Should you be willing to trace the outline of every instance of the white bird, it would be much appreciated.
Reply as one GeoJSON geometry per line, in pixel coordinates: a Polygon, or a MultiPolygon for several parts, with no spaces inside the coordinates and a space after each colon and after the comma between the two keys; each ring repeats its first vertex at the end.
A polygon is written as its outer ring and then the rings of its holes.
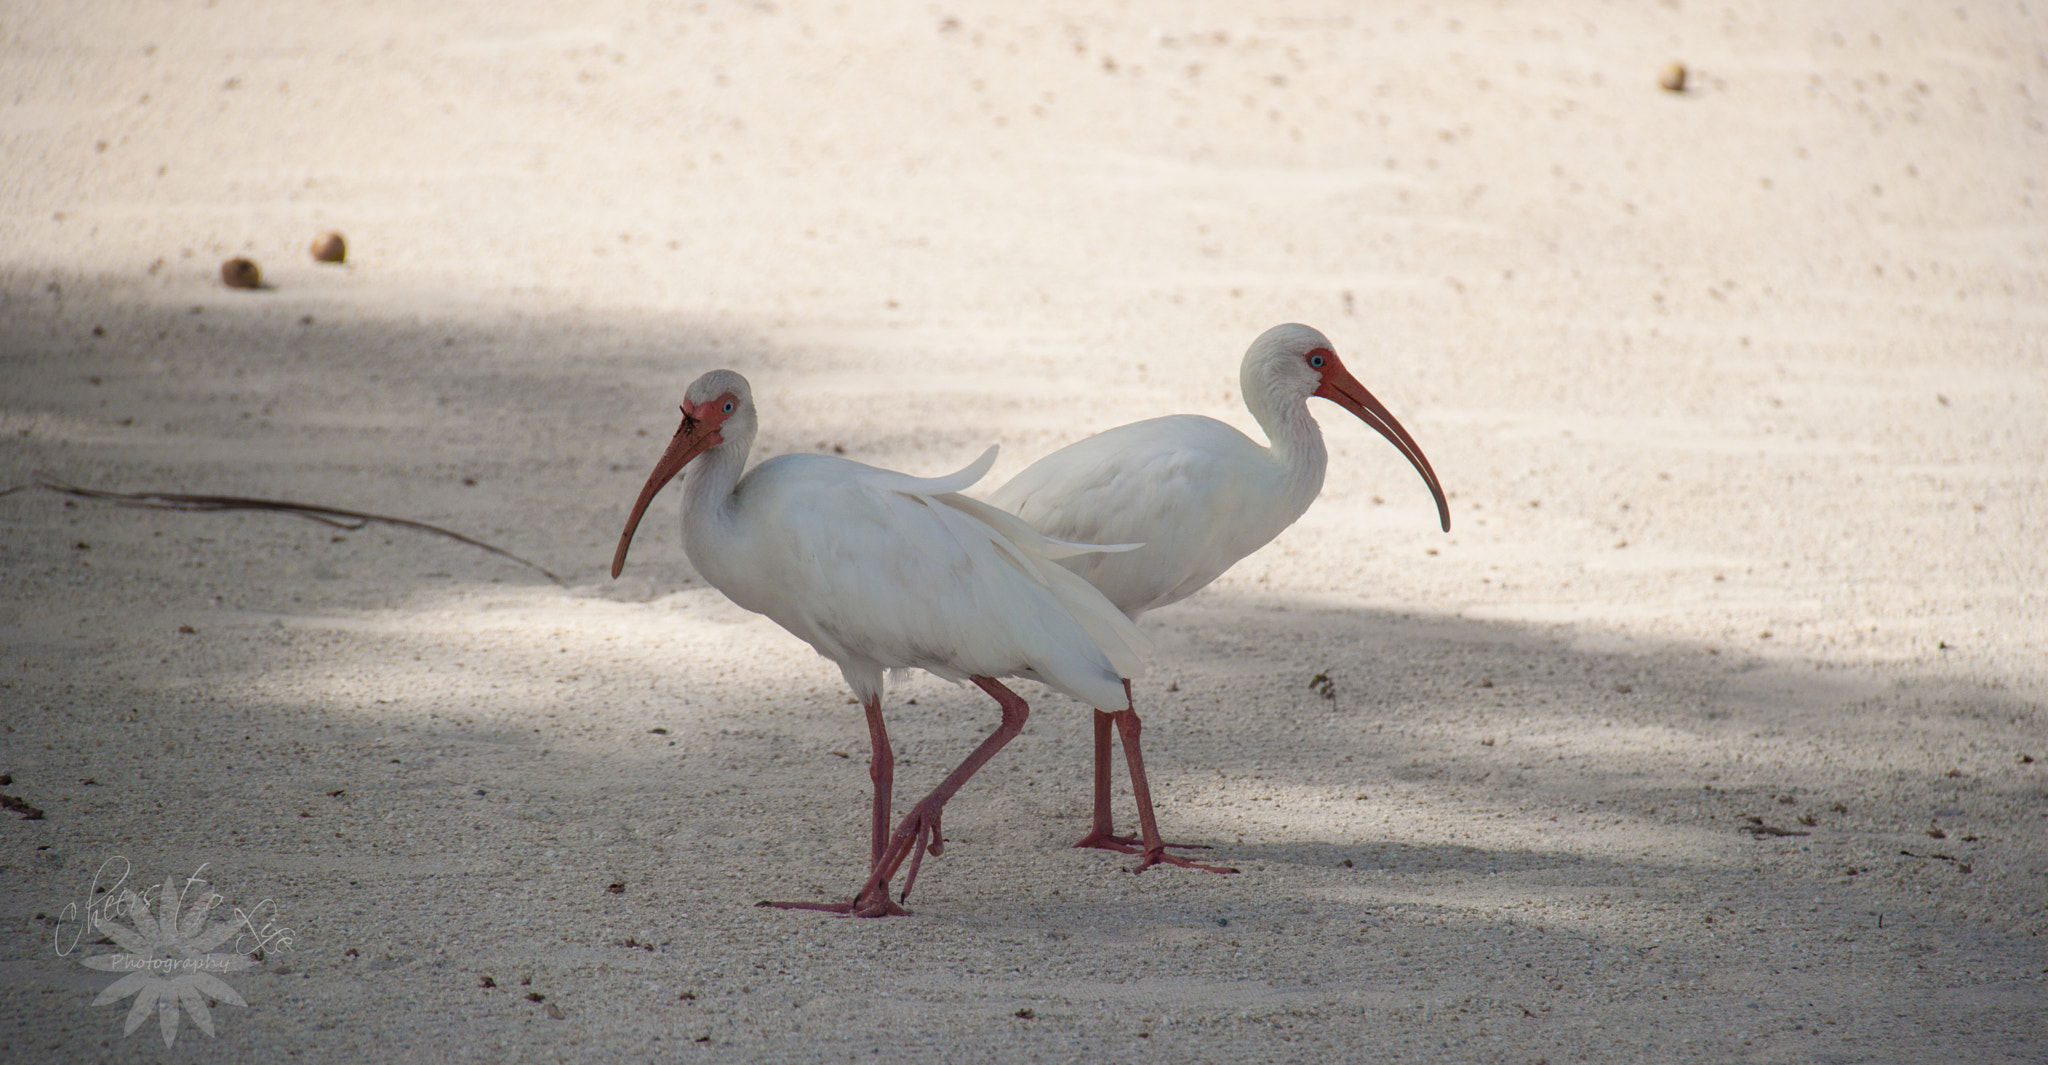
{"type": "Polygon", "coordinates": [[[941,812],[954,791],[1022,729],[1029,707],[998,678],[1035,679],[1092,706],[1123,700],[1126,680],[1140,671],[1146,639],[1108,600],[1055,560],[1103,548],[1048,539],[1011,514],[957,493],[979,480],[993,464],[996,448],[954,475],[923,479],[823,455],[787,455],[767,460],[741,476],[758,424],[749,384],[737,373],[721,369],[703,375],[686,390],[682,423],[644,485],[615,551],[611,575],[618,577],[637,526],[658,490],[685,469],[682,527],[686,554],[700,575],[739,605],[773,620],[837,664],[865,710],[873,742],[870,772],[875,786],[869,879],[849,903],[773,903],[866,916],[902,914],[888,887],[905,858],[912,858],[900,898],[907,897],[924,854],[942,852],[941,812]],[[886,669],[921,668],[954,682],[972,681],[1001,704],[1002,724],[890,833],[893,760],[880,709],[886,669]]]}
{"type": "MultiPolygon", "coordinates": [[[[1451,524],[1444,492],[1425,455],[1391,413],[1344,368],[1327,336],[1302,324],[1269,328],[1252,343],[1241,364],[1240,383],[1247,407],[1272,444],[1263,447],[1221,421],[1194,415],[1167,416],[1126,425],[1078,441],[1034,463],[993,493],[988,501],[1023,518],[1049,537],[1084,542],[1141,543],[1129,552],[1069,557],[1061,562],[1097,588],[1129,618],[1191,596],[1296,521],[1320,493],[1329,455],[1307,401],[1314,396],[1330,400],[1359,417],[1393,443],[1420,473],[1432,494],[1445,532],[1451,524]]],[[[1135,839],[1114,834],[1109,806],[1111,722],[1121,731],[1141,823],[1144,869],[1163,854],[1139,752],[1140,725],[1126,685],[1125,709],[1110,711],[1096,703],[1095,817],[1091,832],[1075,845],[1139,854],[1135,839]]]]}

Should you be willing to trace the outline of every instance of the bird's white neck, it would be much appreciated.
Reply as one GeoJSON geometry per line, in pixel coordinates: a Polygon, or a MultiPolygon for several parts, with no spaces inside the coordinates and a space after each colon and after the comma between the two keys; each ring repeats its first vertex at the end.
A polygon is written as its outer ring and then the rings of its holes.
{"type": "Polygon", "coordinates": [[[1248,408],[1270,441],[1267,451],[1282,482],[1275,517],[1283,519],[1283,529],[1304,514],[1320,492],[1326,477],[1328,453],[1319,425],[1309,411],[1306,398],[1295,396],[1278,397],[1255,390],[1248,390],[1245,397],[1248,408]]]}
{"type": "Polygon", "coordinates": [[[702,564],[697,561],[699,551],[715,542],[720,532],[730,523],[733,492],[744,469],[751,443],[750,435],[741,439],[730,439],[705,451],[692,461],[683,474],[683,526],[686,551],[701,571],[702,564]]]}

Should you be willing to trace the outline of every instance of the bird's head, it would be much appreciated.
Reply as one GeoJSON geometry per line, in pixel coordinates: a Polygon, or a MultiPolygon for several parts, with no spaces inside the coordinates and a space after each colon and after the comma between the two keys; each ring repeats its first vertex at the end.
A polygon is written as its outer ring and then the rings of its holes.
{"type": "Polygon", "coordinates": [[[1327,337],[1309,326],[1285,323],[1262,332],[1248,350],[1241,368],[1241,386],[1248,405],[1259,415],[1261,405],[1274,413],[1317,396],[1337,403],[1379,432],[1407,458],[1426,482],[1436,504],[1444,532],[1451,526],[1447,501],[1437,477],[1423,452],[1394,416],[1344,366],[1327,337]]]}
{"type": "Polygon", "coordinates": [[[730,440],[745,442],[753,438],[756,420],[747,379],[730,369],[708,372],[691,384],[681,405],[682,421],[641,490],[617,546],[611,568],[612,578],[620,575],[634,533],[652,499],[697,456],[730,440]]]}

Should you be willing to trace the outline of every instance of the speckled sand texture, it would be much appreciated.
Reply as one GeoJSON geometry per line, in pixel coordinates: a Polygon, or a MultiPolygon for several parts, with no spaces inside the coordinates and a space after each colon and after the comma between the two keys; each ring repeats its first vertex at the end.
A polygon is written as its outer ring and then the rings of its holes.
{"type": "MultiPolygon", "coordinates": [[[[28,489],[0,501],[0,792],[47,816],[0,810],[0,1059],[9,1062],[2041,1062],[2048,1046],[2048,15],[2039,3],[1064,4],[59,2],[0,5],[0,487],[47,475],[101,489],[282,497],[433,522],[561,573],[562,587],[505,559],[405,528],[337,529],[282,515],[145,512],[28,489]],[[1164,829],[1243,873],[1123,872],[1130,860],[1066,847],[1087,828],[1090,734],[1086,709],[1028,683],[1029,728],[955,800],[903,920],[857,921],[755,908],[757,900],[845,896],[867,856],[866,728],[832,665],[693,577],[664,495],[619,582],[604,569],[691,378],[724,365],[752,379],[765,427],[756,455],[821,450],[929,476],[1003,445],[991,487],[1059,444],[1141,417],[1197,411],[1247,427],[1235,366],[1253,336],[1286,320],[1317,325],[1422,444],[1453,498],[1446,536],[1415,473],[1375,433],[1320,402],[1333,470],[1307,518],[1195,598],[1145,619],[1159,653],[1137,692],[1164,829]],[[128,1036],[79,915],[125,860],[127,892],[194,876],[273,938],[210,1009],[211,1039],[185,1011],[168,1052],[155,1016],[128,1036]],[[327,229],[347,235],[346,263],[316,264],[308,245],[327,229]],[[267,288],[227,289],[220,263],[256,261],[267,288]],[[1671,60],[1688,66],[1684,94],[1657,86],[1671,60]]],[[[997,723],[988,698],[920,676],[890,693],[901,809],[997,723]]]]}

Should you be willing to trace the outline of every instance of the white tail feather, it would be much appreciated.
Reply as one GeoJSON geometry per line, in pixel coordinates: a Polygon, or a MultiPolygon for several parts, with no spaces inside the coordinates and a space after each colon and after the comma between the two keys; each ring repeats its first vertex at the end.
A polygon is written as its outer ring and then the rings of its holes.
{"type": "Polygon", "coordinates": [[[950,492],[932,498],[990,527],[998,536],[998,545],[1008,547],[1016,563],[1044,588],[1073,616],[1123,679],[1132,679],[1141,675],[1152,648],[1149,639],[1101,593],[1078,576],[1056,563],[1057,559],[1090,552],[1131,550],[1141,545],[1085,545],[1047,537],[1017,517],[981,501],[950,492]]]}

